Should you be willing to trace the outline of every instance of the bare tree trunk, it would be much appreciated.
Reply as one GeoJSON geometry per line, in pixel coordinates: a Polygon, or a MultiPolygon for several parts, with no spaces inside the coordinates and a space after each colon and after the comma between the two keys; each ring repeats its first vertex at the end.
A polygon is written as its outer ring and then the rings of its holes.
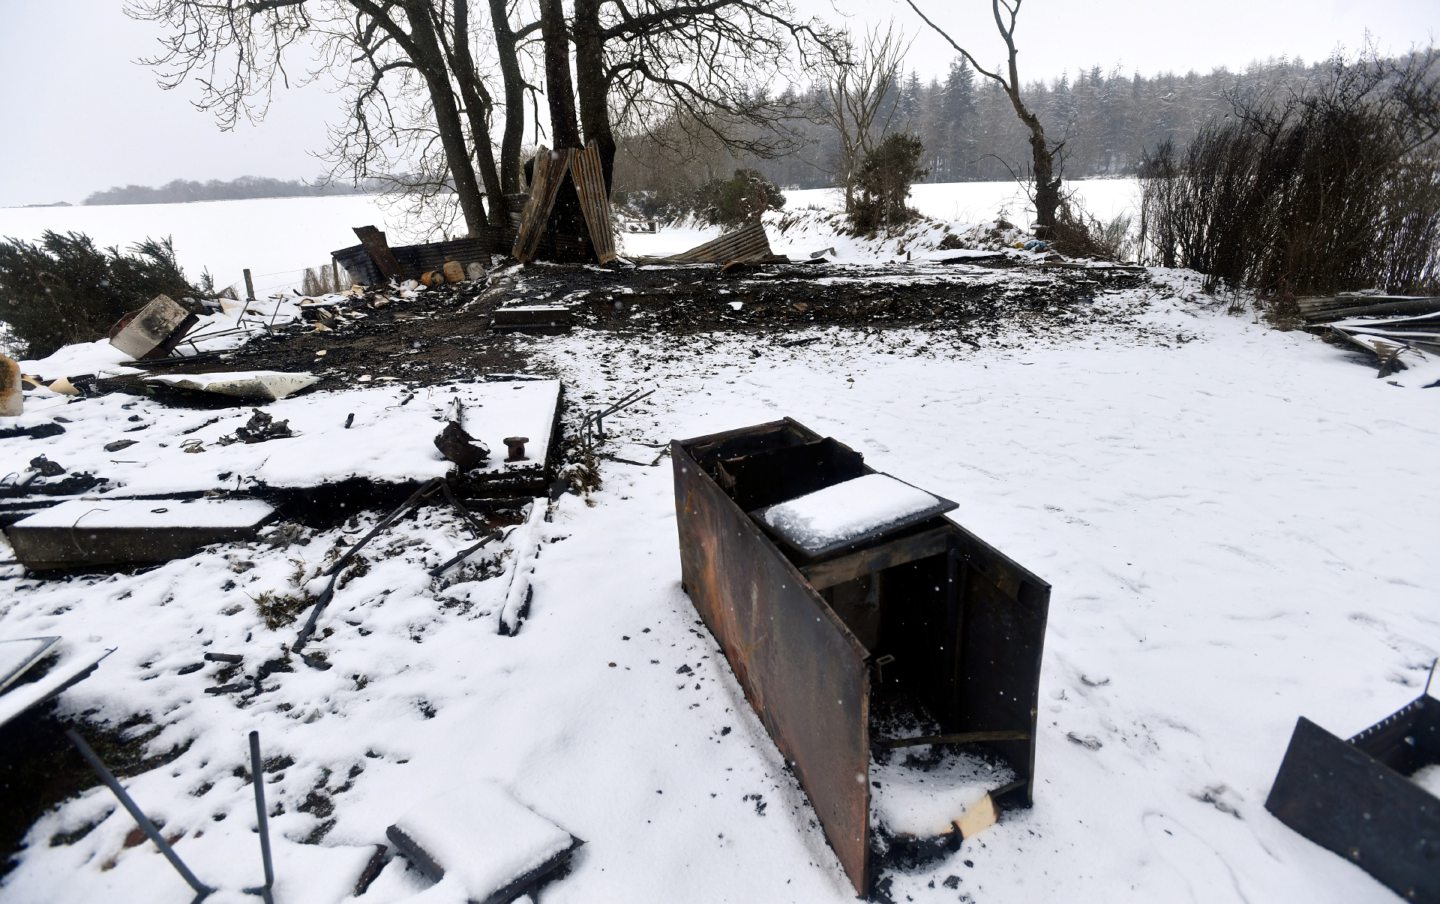
{"type": "Polygon", "coordinates": [[[412,59],[425,80],[431,99],[436,125],[468,232],[473,236],[482,232],[487,222],[481,195],[449,73],[437,34],[424,2],[412,0],[404,7],[411,26],[412,59]]]}
{"type": "Polygon", "coordinates": [[[488,200],[487,205],[490,225],[503,226],[508,222],[508,206],[497,169],[490,133],[491,117],[495,105],[475,67],[469,45],[469,0],[453,0],[453,26],[451,66],[463,100],[475,151],[475,158],[488,200]]]}
{"type": "Polygon", "coordinates": [[[506,116],[502,134],[499,165],[501,191],[511,195],[521,191],[521,152],[525,122],[524,111],[525,83],[518,56],[518,36],[509,24],[506,0],[489,0],[496,49],[504,86],[506,116]]]}
{"type": "Polygon", "coordinates": [[[1019,11],[1023,0],[992,0],[992,12],[998,30],[1008,49],[1008,78],[1000,73],[987,70],[964,48],[919,9],[914,0],[905,1],[925,23],[964,57],[978,73],[1000,85],[1008,96],[1018,117],[1030,132],[1035,193],[1037,235],[1046,236],[1054,226],[1060,199],[1061,177],[1055,173],[1057,147],[1050,147],[1038,117],[1023,102],[1020,92],[1021,85],[1017,65],[1017,49],[1014,38],[1019,11]]]}
{"type": "Polygon", "coordinates": [[[570,69],[569,38],[565,24],[562,0],[540,0],[541,25],[544,47],[544,63],[547,99],[550,113],[553,143],[556,148],[577,148],[581,143],[575,108],[575,95],[570,69]]]}
{"type": "Polygon", "coordinates": [[[604,38],[599,17],[600,0],[575,0],[574,40],[580,119],[586,141],[596,141],[607,191],[612,187],[616,143],[609,116],[609,85],[604,66],[604,38]]]}

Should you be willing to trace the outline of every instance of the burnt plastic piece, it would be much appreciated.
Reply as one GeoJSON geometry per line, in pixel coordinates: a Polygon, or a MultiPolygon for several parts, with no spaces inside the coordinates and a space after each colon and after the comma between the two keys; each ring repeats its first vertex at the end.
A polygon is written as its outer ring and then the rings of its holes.
{"type": "Polygon", "coordinates": [[[1265,807],[1282,822],[1311,841],[1351,861],[1408,901],[1440,903],[1440,799],[1409,778],[1423,766],[1440,764],[1440,701],[1425,694],[1383,721],[1344,741],[1303,717],[1299,718],[1265,807]]]}
{"type": "Polygon", "coordinates": [[[1039,673],[1050,586],[951,520],[939,516],[817,564],[785,553],[745,512],[873,472],[855,451],[787,419],[672,444],[683,587],[718,642],[753,708],[799,779],[844,870],[861,895],[872,891],[877,861],[870,817],[871,714],[876,697],[899,698],[935,720],[944,734],[986,733],[997,738],[968,744],[970,749],[1013,770],[1018,781],[992,795],[1001,809],[1031,804],[1039,673]],[[886,661],[882,678],[874,666],[886,661]]]}

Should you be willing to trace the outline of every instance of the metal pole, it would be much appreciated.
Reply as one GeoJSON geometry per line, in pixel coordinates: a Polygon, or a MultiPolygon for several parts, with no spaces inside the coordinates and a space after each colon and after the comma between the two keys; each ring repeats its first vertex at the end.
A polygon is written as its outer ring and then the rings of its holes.
{"type": "Polygon", "coordinates": [[[251,301],[255,300],[255,295],[251,271],[248,267],[243,270],[244,281],[246,286],[246,300],[251,301]]]}
{"type": "Polygon", "coordinates": [[[272,888],[274,881],[274,875],[268,828],[268,819],[263,787],[263,765],[260,752],[258,730],[249,732],[249,740],[252,764],[252,780],[254,787],[258,826],[265,881],[264,885],[256,890],[267,904],[273,904],[272,888]]]}
{"type": "Polygon", "coordinates": [[[113,775],[79,734],[72,729],[67,729],[66,735],[99,778],[114,794],[145,834],[157,847],[186,882],[196,893],[195,901],[201,901],[215,890],[200,882],[184,863],[154,825],[122,787],[113,775]]]}

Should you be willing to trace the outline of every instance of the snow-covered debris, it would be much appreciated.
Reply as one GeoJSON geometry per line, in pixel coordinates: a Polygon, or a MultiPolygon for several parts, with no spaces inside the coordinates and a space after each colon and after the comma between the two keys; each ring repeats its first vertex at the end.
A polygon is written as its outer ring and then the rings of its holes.
{"type": "Polygon", "coordinates": [[[953,504],[885,474],[866,474],[763,509],[758,514],[762,521],[787,543],[811,556],[819,555],[854,542],[859,538],[879,532],[898,529],[955,508],[953,504]]]}
{"type": "Polygon", "coordinates": [[[972,755],[952,752],[939,763],[919,767],[907,764],[900,756],[887,763],[872,763],[870,773],[873,791],[871,797],[872,823],[890,834],[926,838],[948,834],[952,823],[959,820],[989,793],[1010,783],[1015,777],[1013,771],[972,755]]]}
{"type": "MultiPolygon", "coordinates": [[[[413,388],[397,384],[372,384],[356,389],[291,397],[259,408],[275,422],[286,421],[293,437],[254,443],[221,444],[253,417],[250,409],[216,411],[174,407],[157,400],[114,393],[70,402],[58,395],[35,399],[16,425],[26,426],[62,416],[71,420],[63,434],[47,439],[47,453],[73,471],[89,471],[130,495],[154,495],[213,490],[237,491],[259,486],[294,489],[319,486],[357,478],[383,483],[417,482],[444,475],[452,466],[433,445],[453,400],[464,404],[466,430],[490,448],[503,448],[504,436],[528,435],[543,464],[543,451],[549,448],[561,388],[557,380],[524,380],[413,388]],[[106,454],[103,446],[120,438],[137,440],[122,453],[106,454]]],[[[499,474],[536,466],[536,461],[510,463],[494,458],[479,467],[481,473],[499,474]]]]}
{"type": "Polygon", "coordinates": [[[185,389],[209,392],[241,399],[275,401],[286,398],[308,388],[320,380],[312,373],[290,373],[271,371],[248,371],[244,372],[217,372],[200,374],[153,375],[146,378],[148,382],[161,383],[185,389]]]}
{"type": "Polygon", "coordinates": [[[438,788],[420,796],[387,831],[387,836],[424,873],[464,895],[465,901],[507,903],[562,865],[575,843],[570,834],[516,800],[509,792],[490,781],[459,780],[446,776],[437,778],[438,788]]]}

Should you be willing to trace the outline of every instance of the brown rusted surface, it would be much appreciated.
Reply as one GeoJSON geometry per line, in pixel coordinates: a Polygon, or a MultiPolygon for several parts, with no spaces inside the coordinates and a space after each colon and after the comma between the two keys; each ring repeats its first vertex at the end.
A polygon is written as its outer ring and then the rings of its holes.
{"type": "Polygon", "coordinates": [[[576,186],[587,228],[593,243],[597,258],[602,265],[611,263],[617,259],[615,248],[612,217],[608,193],[606,189],[598,146],[592,141],[583,148],[572,153],[570,172],[576,186]]]}
{"type": "Polygon", "coordinates": [[[353,228],[354,233],[364,246],[372,262],[382,276],[387,279],[402,276],[402,269],[387,241],[385,234],[372,225],[353,228]]]}
{"type": "Polygon", "coordinates": [[[530,194],[522,214],[521,222],[512,251],[512,256],[523,263],[533,259],[538,248],[561,184],[568,170],[572,151],[568,149],[548,149],[542,145],[535,156],[530,194]]]}
{"type": "Polygon", "coordinates": [[[720,644],[750,702],[786,760],[791,763],[845,872],[862,895],[869,890],[869,673],[866,650],[781,552],[699,465],[689,451],[718,438],[709,437],[672,443],[684,588],[720,644]]]}
{"type": "Polygon", "coordinates": [[[671,257],[667,260],[682,263],[718,263],[723,264],[739,261],[763,261],[775,258],[763,225],[757,222],[671,257]]]}
{"type": "Polygon", "coordinates": [[[683,581],[691,599],[718,640],[748,698],[781,751],[792,763],[843,866],[862,896],[870,891],[877,861],[870,840],[868,772],[872,707],[884,712],[904,707],[925,714],[941,726],[925,743],[971,747],[982,756],[1005,761],[1018,779],[994,794],[1001,807],[1028,806],[1032,800],[1039,675],[1050,586],[967,530],[942,516],[861,540],[842,552],[813,561],[775,545],[752,517],[753,510],[873,472],[857,451],[788,419],[672,444],[683,581]],[[887,663],[871,681],[871,662],[887,663]]]}

